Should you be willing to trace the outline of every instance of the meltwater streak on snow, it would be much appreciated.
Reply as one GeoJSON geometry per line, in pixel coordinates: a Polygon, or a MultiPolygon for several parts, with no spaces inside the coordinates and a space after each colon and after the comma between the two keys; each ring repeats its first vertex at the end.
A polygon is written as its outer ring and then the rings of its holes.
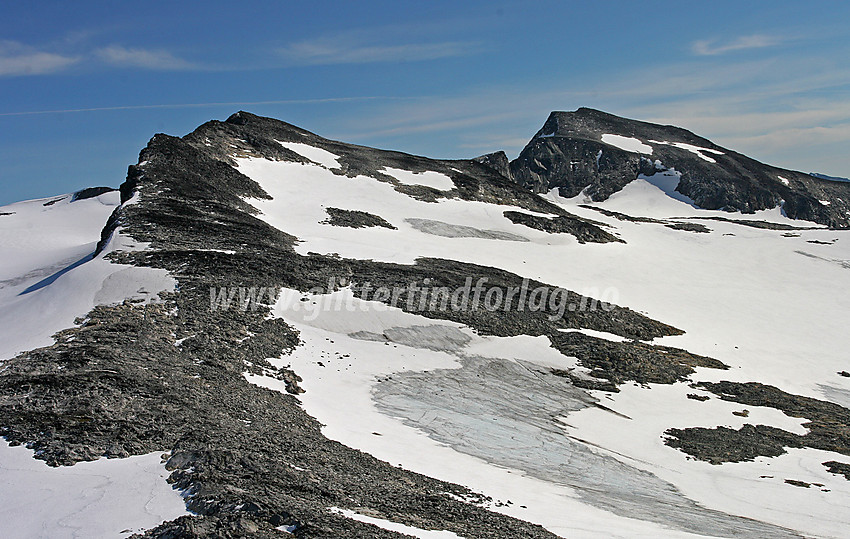
{"type": "Polygon", "coordinates": [[[610,145],[629,152],[645,154],[649,155],[653,153],[653,148],[636,138],[628,137],[612,134],[604,134],[600,137],[603,143],[610,145]]]}
{"type": "Polygon", "coordinates": [[[425,530],[397,523],[384,519],[372,517],[358,513],[354,511],[336,508],[330,508],[332,512],[338,513],[350,519],[374,525],[383,529],[397,532],[421,539],[465,539],[452,532],[441,530],[425,530]]]}
{"type": "Polygon", "coordinates": [[[33,458],[33,452],[22,446],[12,447],[0,439],[0,538],[78,538],[123,537],[151,528],[187,513],[182,496],[165,481],[169,473],[165,469],[158,453],[119,459],[103,459],[91,462],[81,462],[69,467],[52,468],[33,458]]]}

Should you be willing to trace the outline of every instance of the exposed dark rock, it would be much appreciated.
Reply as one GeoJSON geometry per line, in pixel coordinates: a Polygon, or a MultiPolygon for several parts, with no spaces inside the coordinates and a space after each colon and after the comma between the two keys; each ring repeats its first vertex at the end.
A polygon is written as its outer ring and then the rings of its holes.
{"type": "Polygon", "coordinates": [[[731,223],[743,226],[754,228],[776,230],[814,230],[821,229],[821,227],[814,227],[796,226],[785,224],[759,220],[735,219],[716,216],[708,217],[677,217],[677,219],[684,219],[707,220],[731,223]]]}
{"type": "Polygon", "coordinates": [[[474,158],[473,160],[488,166],[495,170],[508,179],[512,179],[510,168],[510,162],[504,151],[498,151],[496,152],[484,155],[474,158]]]}
{"type": "Polygon", "coordinates": [[[850,183],[831,181],[766,165],[715,144],[684,129],[625,119],[593,109],[581,108],[574,112],[552,112],[543,127],[510,165],[513,180],[537,192],[558,188],[562,196],[574,197],[583,191],[595,201],[603,201],[643,173],[649,177],[659,170],[673,168],[682,175],[676,191],[691,198],[699,207],[749,213],[781,206],[790,218],[808,220],[838,228],[850,228],[850,183]],[[651,154],[641,155],[602,142],[602,134],[613,134],[637,139],[652,148],[651,154]],[[706,149],[698,153],[672,143],[684,144],[706,149]]]}
{"type": "Polygon", "coordinates": [[[702,395],[690,393],[685,396],[689,399],[700,401],[704,402],[710,399],[710,397],[706,395],[702,395]]]}
{"type": "Polygon", "coordinates": [[[828,461],[823,463],[822,463],[827,469],[830,473],[838,475],[843,475],[850,482],[850,464],[845,463],[836,461],[828,461]]]}
{"type": "Polygon", "coordinates": [[[72,202],[79,200],[85,200],[83,199],[93,198],[108,192],[116,191],[117,189],[108,187],[104,187],[92,187],[86,188],[76,192],[72,196],[72,202]]]}
{"type": "Polygon", "coordinates": [[[721,464],[725,462],[733,462],[750,461],[759,456],[775,457],[784,454],[786,447],[798,448],[803,446],[797,435],[774,427],[759,425],[754,426],[748,424],[737,430],[726,427],[707,428],[699,427],[683,429],[668,429],[666,433],[665,444],[678,449],[697,459],[707,461],[713,464],[721,464]]]}
{"type": "Polygon", "coordinates": [[[667,221],[645,217],[637,217],[595,206],[585,204],[581,204],[580,207],[592,210],[600,213],[609,217],[613,217],[619,220],[624,221],[650,223],[661,224],[665,224],[667,221]]]}
{"type": "Polygon", "coordinates": [[[850,410],[834,403],[787,393],[773,386],[752,382],[748,383],[724,382],[717,383],[701,382],[694,385],[718,395],[721,399],[746,405],[771,407],[780,410],[789,416],[809,419],[804,425],[810,431],[803,436],[776,428],[762,425],[746,425],[740,430],[719,427],[715,429],[695,428],[667,430],[666,444],[678,448],[696,458],[714,463],[750,460],[758,456],[776,456],[785,452],[785,447],[799,448],[808,447],[850,455],[850,410]]]}
{"type": "Polygon", "coordinates": [[[807,482],[797,480],[789,479],[785,479],[784,482],[791,485],[803,488],[809,488],[813,485],[812,484],[807,482]]]}
{"type": "Polygon", "coordinates": [[[58,197],[60,198],[55,198],[43,203],[43,206],[48,207],[46,206],[51,206],[67,198],[68,197],[58,197]]]}
{"type": "Polygon", "coordinates": [[[601,228],[608,225],[569,214],[561,215],[554,217],[542,217],[515,211],[505,211],[503,215],[514,223],[550,233],[568,233],[576,237],[579,243],[591,242],[593,243],[626,242],[601,228]]]}
{"type": "MultiPolygon", "coordinates": [[[[389,287],[432,279],[435,286],[463,286],[468,276],[486,276],[494,286],[522,286],[522,277],[491,268],[428,258],[409,266],[295,253],[295,238],[260,221],[245,199],[269,197],[256,183],[230,165],[230,152],[300,160],[273,140],[297,131],[268,120],[237,115],[227,122],[208,124],[184,138],[155,135],[120,189],[123,202],[137,196],[137,203],[116,209],[103,231],[101,245],[118,227],[138,241],[150,243],[149,250],[109,254],[117,262],[166,269],[180,283],[174,294],[162,294],[163,303],[146,305],[132,302],[95,308],[75,327],[59,333],[55,345],[31,351],[5,363],[0,378],[0,436],[35,448],[36,456],[52,465],[170,450],[171,482],[187,494],[187,505],[197,516],[183,517],[147,533],[149,537],[272,536],[277,525],[291,525],[299,537],[393,537],[398,535],[330,513],[326,507],[367,508],[397,522],[434,529],[447,529],[466,537],[552,537],[541,527],[485,510],[477,504],[458,501],[457,497],[476,499],[467,489],[408,472],[325,438],[293,396],[250,385],[243,372],[283,378],[290,393],[298,393],[298,374],[274,368],[264,358],[281,356],[298,344],[298,335],[281,320],[267,318],[270,308],[213,310],[210,304],[211,287],[257,285],[308,290],[325,287],[332,278],[389,287]]],[[[460,321],[487,335],[548,335],[567,327],[587,327],[644,340],[681,332],[623,307],[608,306],[559,316],[553,307],[533,312],[425,311],[424,316],[460,321]]],[[[551,207],[533,195],[513,197],[520,189],[492,171],[475,177],[453,172],[458,195],[491,199],[550,213],[551,207]]],[[[351,170],[375,172],[376,164],[432,166],[426,159],[398,154],[388,160],[376,150],[345,155],[346,147],[324,143],[351,170]]],[[[461,169],[490,170],[475,162],[450,162],[461,169]]],[[[590,299],[564,291],[571,303],[589,303],[590,299]]]]}
{"type": "Polygon", "coordinates": [[[715,359],[694,354],[677,348],[658,346],[640,342],[614,342],[576,332],[561,332],[550,336],[553,347],[565,355],[578,358],[582,365],[591,369],[591,375],[597,378],[606,380],[618,385],[628,381],[633,381],[641,384],[656,383],[670,384],[687,379],[689,375],[695,372],[693,367],[704,367],[722,369],[729,369],[726,365],[715,359]]]}
{"type": "Polygon", "coordinates": [[[612,217],[622,221],[645,223],[661,224],[671,229],[687,231],[699,233],[710,233],[711,229],[701,224],[695,223],[685,223],[678,221],[667,221],[658,219],[643,217],[634,217],[623,213],[605,209],[595,206],[582,204],[581,207],[593,210],[609,217],[612,217]]]}
{"type": "Polygon", "coordinates": [[[379,216],[366,212],[355,210],[348,210],[329,207],[325,209],[329,216],[327,220],[321,223],[342,227],[358,228],[371,227],[382,227],[392,229],[397,229],[384,219],[379,216]]]}
{"type": "Polygon", "coordinates": [[[691,223],[673,222],[665,225],[667,228],[698,233],[710,233],[712,229],[710,229],[704,225],[697,223],[691,223]]]}

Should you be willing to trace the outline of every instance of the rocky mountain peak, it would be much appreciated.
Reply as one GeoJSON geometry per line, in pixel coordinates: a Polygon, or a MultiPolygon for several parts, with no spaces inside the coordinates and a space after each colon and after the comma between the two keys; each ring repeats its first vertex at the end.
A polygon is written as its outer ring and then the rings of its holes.
{"type": "Polygon", "coordinates": [[[552,112],[542,127],[510,165],[510,176],[520,184],[536,192],[546,192],[556,187],[562,196],[574,197],[583,192],[595,201],[602,201],[642,175],[650,177],[657,173],[675,174],[679,180],[676,190],[700,208],[748,213],[780,207],[788,217],[808,220],[838,228],[850,228],[850,184],[770,166],[718,145],[685,129],[624,118],[594,109],[581,108],[572,112],[552,112]]]}

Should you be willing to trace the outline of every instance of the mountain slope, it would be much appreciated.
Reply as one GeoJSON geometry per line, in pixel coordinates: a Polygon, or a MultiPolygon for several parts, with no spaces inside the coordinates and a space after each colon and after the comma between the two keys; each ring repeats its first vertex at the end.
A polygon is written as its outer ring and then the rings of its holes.
{"type": "MultiPolygon", "coordinates": [[[[850,481],[831,472],[850,459],[846,365],[846,307],[834,288],[847,283],[847,232],[808,227],[768,210],[730,220],[725,212],[695,209],[645,179],[633,179],[603,202],[534,195],[478,161],[440,161],[331,141],[282,122],[239,112],[224,122],[209,122],[183,138],[155,135],[121,186],[121,205],[110,215],[91,260],[66,269],[38,293],[68,294],[68,282],[89,282],[79,319],[55,336],[55,342],[4,361],[0,375],[0,434],[54,465],[168,450],[167,466],[193,513],[147,531],[151,537],[280,537],[396,537],[395,524],[414,534],[468,537],[634,536],[838,536],[848,523],[841,509],[850,497],[850,481]],[[124,267],[137,271],[121,294],[98,294],[124,267]]],[[[20,335],[4,334],[14,350],[20,335]]],[[[20,280],[21,291],[38,277],[20,280]]]]}
{"type": "Polygon", "coordinates": [[[676,191],[688,197],[699,207],[749,213],[781,206],[785,214],[794,219],[803,219],[837,228],[850,228],[850,184],[769,166],[717,145],[684,129],[626,119],[592,109],[581,108],[574,112],[553,112],[540,130],[510,165],[510,172],[515,181],[539,193],[558,187],[562,196],[573,197],[583,191],[594,200],[603,201],[639,176],[650,176],[673,169],[679,180],[676,191]]]}

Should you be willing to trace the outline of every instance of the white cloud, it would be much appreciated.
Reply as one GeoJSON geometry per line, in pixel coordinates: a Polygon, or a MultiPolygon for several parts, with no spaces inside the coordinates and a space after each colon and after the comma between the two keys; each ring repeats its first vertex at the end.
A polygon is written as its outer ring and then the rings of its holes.
{"type": "Polygon", "coordinates": [[[307,40],[294,43],[278,50],[279,54],[294,65],[354,64],[388,62],[414,62],[469,55],[481,51],[481,45],[475,42],[453,41],[405,43],[386,44],[371,42],[368,37],[357,31],[345,35],[307,40]]]}
{"type": "Polygon", "coordinates": [[[127,48],[119,45],[110,45],[110,46],[96,50],[95,55],[103,61],[111,65],[121,67],[136,67],[155,70],[175,70],[196,69],[194,65],[180,58],[176,57],[166,50],[156,49],[127,48]]]}
{"type": "Polygon", "coordinates": [[[80,61],[79,57],[69,56],[37,50],[33,48],[14,41],[0,41],[0,76],[20,76],[49,74],[63,69],[80,61]]]}
{"type": "Polygon", "coordinates": [[[735,51],[751,49],[771,47],[779,44],[784,40],[776,36],[765,35],[761,34],[754,34],[756,35],[742,36],[730,41],[723,42],[717,39],[707,40],[701,40],[693,42],[692,49],[695,54],[703,56],[710,56],[719,55],[735,51]]]}

